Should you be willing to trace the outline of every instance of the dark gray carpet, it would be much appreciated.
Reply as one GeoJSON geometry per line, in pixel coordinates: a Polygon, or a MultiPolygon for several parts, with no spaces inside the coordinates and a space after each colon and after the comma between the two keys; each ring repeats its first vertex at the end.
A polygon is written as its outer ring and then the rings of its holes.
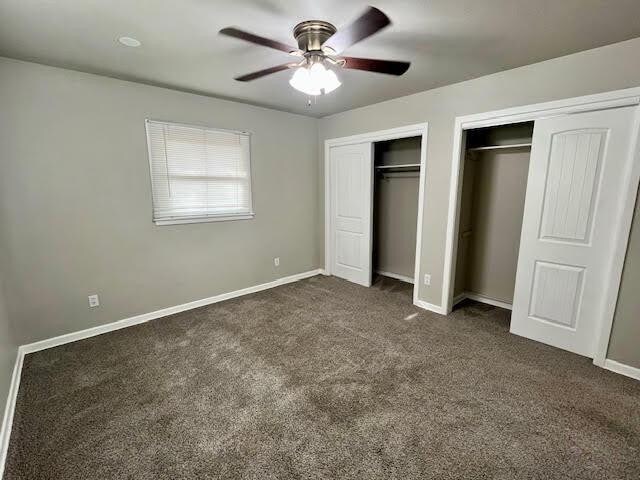
{"type": "Polygon", "coordinates": [[[410,287],[385,279],[370,290],[335,278],[315,277],[307,280],[30,355],[25,360],[5,479],[450,479],[638,479],[640,470],[640,383],[593,366],[590,360],[508,334],[508,311],[470,302],[446,318],[411,306],[410,287]]]}

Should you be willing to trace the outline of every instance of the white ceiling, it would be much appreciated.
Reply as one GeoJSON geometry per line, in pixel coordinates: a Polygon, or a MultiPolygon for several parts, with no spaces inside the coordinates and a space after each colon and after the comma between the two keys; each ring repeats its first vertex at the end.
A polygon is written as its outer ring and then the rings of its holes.
{"type": "Polygon", "coordinates": [[[0,5],[0,55],[154,84],[316,116],[322,116],[519,66],[640,36],[640,0],[297,0],[1,0],[0,5]],[[291,61],[285,53],[217,35],[218,30],[227,26],[238,26],[249,31],[295,45],[291,30],[298,21],[315,18],[331,22],[339,28],[358,16],[369,2],[382,10],[392,19],[392,26],[346,51],[345,55],[412,61],[412,67],[400,78],[358,71],[340,71],[342,87],[307,108],[307,97],[288,86],[289,71],[247,83],[234,82],[233,76],[291,61]],[[129,49],[116,42],[123,34],[143,41],[142,47],[129,49]]]}

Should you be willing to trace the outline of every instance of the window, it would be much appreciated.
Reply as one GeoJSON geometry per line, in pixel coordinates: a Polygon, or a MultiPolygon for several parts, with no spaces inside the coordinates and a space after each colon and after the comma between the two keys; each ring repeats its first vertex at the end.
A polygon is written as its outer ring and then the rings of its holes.
{"type": "Polygon", "coordinates": [[[146,125],[153,198],[153,220],[158,225],[253,218],[254,214],[252,207],[250,164],[250,135],[243,132],[235,132],[171,123],[146,120],[146,125]]]}

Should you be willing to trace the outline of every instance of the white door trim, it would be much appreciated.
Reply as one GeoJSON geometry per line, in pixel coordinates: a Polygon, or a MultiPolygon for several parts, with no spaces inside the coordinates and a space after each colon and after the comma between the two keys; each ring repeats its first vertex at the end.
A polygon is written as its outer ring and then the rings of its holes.
{"type": "Polygon", "coordinates": [[[331,233],[332,227],[331,223],[330,164],[330,147],[360,143],[383,141],[410,137],[421,136],[420,168],[416,247],[414,274],[413,303],[424,308],[418,301],[418,297],[420,270],[420,262],[422,247],[422,234],[425,187],[428,132],[428,123],[421,123],[401,127],[330,139],[325,140],[324,144],[325,210],[325,273],[331,275],[331,233]]]}
{"type": "MultiPolygon", "coordinates": [[[[465,150],[463,134],[465,130],[482,127],[502,125],[582,112],[627,106],[638,106],[640,102],[640,87],[627,89],[536,104],[456,117],[454,130],[452,163],[443,278],[442,309],[447,314],[452,311],[457,249],[457,234],[463,171],[465,150]]],[[[640,175],[640,107],[635,118],[635,143],[633,151],[635,156],[621,191],[623,205],[616,231],[615,253],[609,274],[608,288],[606,292],[607,312],[605,318],[601,319],[596,350],[593,362],[600,367],[604,366],[627,246],[640,175]]]]}

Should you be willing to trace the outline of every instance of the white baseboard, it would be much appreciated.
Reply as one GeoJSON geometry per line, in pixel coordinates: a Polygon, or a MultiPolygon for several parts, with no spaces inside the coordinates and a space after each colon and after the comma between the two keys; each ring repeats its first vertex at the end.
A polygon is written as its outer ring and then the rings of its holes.
{"type": "Polygon", "coordinates": [[[438,305],[436,305],[420,300],[414,300],[414,305],[420,308],[437,313],[442,315],[446,315],[446,309],[438,305]]]}
{"type": "Polygon", "coordinates": [[[458,295],[453,299],[453,306],[459,303],[465,299],[468,299],[498,307],[510,310],[512,310],[512,304],[507,303],[502,301],[491,298],[483,295],[470,292],[465,292],[458,295]]]}
{"type": "Polygon", "coordinates": [[[407,283],[414,284],[414,278],[399,274],[378,270],[376,270],[375,273],[384,276],[396,279],[407,283]]]}
{"type": "Polygon", "coordinates": [[[467,298],[466,294],[465,293],[461,293],[453,298],[452,305],[452,307],[458,305],[456,304],[460,303],[467,298]]]}
{"type": "Polygon", "coordinates": [[[604,368],[613,372],[627,376],[636,380],[640,380],[640,368],[633,367],[610,359],[606,359],[604,363],[604,368]]]}
{"type": "Polygon", "coordinates": [[[294,282],[321,274],[321,268],[281,278],[274,281],[214,296],[186,303],[131,317],[110,323],[44,340],[21,346],[20,350],[25,354],[31,353],[69,343],[146,322],[163,317],[245,295],[269,289],[277,286],[294,282]]]}
{"type": "Polygon", "coordinates": [[[16,360],[13,371],[9,390],[6,401],[3,419],[0,431],[0,480],[3,476],[4,470],[12,427],[20,381],[24,357],[24,352],[20,349],[18,349],[16,360]]]}

